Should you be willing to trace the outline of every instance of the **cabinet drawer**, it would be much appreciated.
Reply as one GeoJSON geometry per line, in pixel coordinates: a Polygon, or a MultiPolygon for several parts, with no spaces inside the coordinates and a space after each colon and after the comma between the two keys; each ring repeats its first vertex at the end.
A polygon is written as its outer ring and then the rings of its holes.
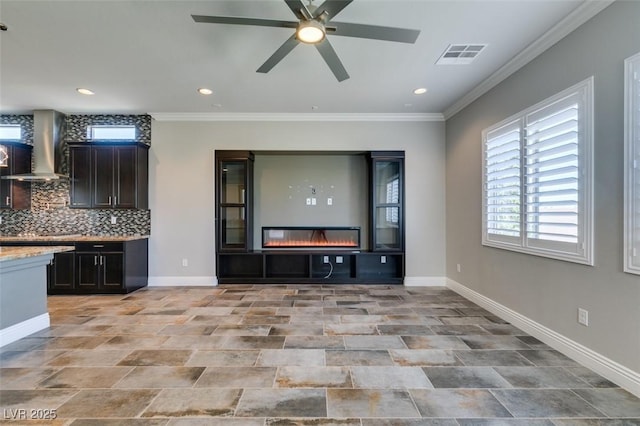
{"type": "Polygon", "coordinates": [[[122,252],[124,249],[124,244],[121,242],[83,242],[81,243],[76,243],[76,251],[85,251],[116,252],[122,252]]]}

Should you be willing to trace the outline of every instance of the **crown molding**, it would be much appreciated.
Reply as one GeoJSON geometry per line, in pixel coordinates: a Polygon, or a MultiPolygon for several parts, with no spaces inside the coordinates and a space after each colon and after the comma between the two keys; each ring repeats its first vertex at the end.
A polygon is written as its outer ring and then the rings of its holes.
{"type": "Polygon", "coordinates": [[[220,121],[225,122],[234,121],[259,121],[288,122],[296,121],[305,122],[382,122],[433,122],[444,121],[444,116],[439,113],[421,113],[405,114],[383,113],[326,113],[322,114],[314,113],[156,113],[150,112],[149,115],[154,119],[158,121],[220,121]]]}
{"type": "Polygon", "coordinates": [[[585,0],[583,3],[539,38],[528,46],[476,87],[446,109],[443,114],[445,120],[449,119],[483,95],[569,34],[613,3],[616,0],[585,0]]]}

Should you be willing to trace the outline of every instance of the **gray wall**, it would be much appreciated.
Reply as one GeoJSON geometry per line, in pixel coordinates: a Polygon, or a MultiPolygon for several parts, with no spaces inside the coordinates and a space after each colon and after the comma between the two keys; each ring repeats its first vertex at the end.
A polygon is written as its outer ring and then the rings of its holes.
{"type": "Polygon", "coordinates": [[[361,248],[367,248],[368,196],[367,169],[364,155],[255,155],[254,177],[255,187],[254,248],[259,249],[261,245],[261,227],[266,226],[361,226],[361,248]],[[317,205],[308,206],[305,199],[315,197],[317,205]],[[327,197],[332,197],[332,205],[327,205],[327,197]],[[311,191],[312,186],[315,190],[315,196],[311,191]]]}
{"type": "Polygon", "coordinates": [[[640,1],[617,1],[609,7],[482,97],[446,122],[446,154],[447,276],[461,284],[520,313],[581,344],[635,371],[640,371],[640,277],[623,273],[623,60],[640,50],[640,1]],[[593,75],[595,79],[595,192],[595,266],[586,266],[481,246],[482,192],[481,130],[593,75]],[[577,307],[589,310],[589,328],[577,324],[577,307]],[[461,264],[462,271],[458,274],[455,264],[461,264]]]}
{"type": "Polygon", "coordinates": [[[152,131],[153,138],[150,153],[150,196],[151,224],[149,278],[150,285],[212,284],[215,280],[214,225],[214,179],[213,162],[215,150],[234,149],[246,149],[256,151],[324,151],[339,152],[381,150],[405,150],[406,182],[406,223],[407,229],[406,254],[406,273],[410,283],[431,283],[444,284],[445,269],[444,204],[444,122],[379,122],[357,121],[321,122],[204,122],[154,121],[152,131]],[[188,259],[188,267],[182,266],[182,259],[188,259]]]}

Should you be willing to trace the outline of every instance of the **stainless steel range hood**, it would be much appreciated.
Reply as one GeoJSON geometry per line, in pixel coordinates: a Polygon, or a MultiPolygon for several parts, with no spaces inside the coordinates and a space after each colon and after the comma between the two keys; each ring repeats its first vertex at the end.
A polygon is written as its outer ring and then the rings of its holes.
{"type": "Polygon", "coordinates": [[[64,115],[58,111],[50,110],[34,110],[33,171],[30,173],[3,176],[2,179],[28,180],[31,181],[48,181],[62,179],[68,179],[68,177],[58,172],[62,162],[61,141],[64,122],[64,115]]]}

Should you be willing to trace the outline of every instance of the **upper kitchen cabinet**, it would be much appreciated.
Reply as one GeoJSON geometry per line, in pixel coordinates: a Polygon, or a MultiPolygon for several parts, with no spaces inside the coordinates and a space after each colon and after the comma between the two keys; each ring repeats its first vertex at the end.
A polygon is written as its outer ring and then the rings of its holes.
{"type": "Polygon", "coordinates": [[[369,153],[371,202],[370,215],[370,250],[375,251],[404,251],[404,151],[374,151],[369,153]]]}
{"type": "Polygon", "coordinates": [[[148,145],[140,143],[84,143],[69,143],[70,189],[71,208],[90,208],[107,209],[112,208],[135,209],[148,209],[148,145]]]}
{"type": "MultiPolygon", "coordinates": [[[[3,154],[6,150],[6,166],[0,166],[0,176],[6,176],[27,173],[31,173],[31,164],[32,146],[19,142],[7,142],[0,142],[3,154]]],[[[0,208],[5,209],[26,209],[30,208],[31,196],[31,182],[14,179],[0,179],[0,208]]]]}

